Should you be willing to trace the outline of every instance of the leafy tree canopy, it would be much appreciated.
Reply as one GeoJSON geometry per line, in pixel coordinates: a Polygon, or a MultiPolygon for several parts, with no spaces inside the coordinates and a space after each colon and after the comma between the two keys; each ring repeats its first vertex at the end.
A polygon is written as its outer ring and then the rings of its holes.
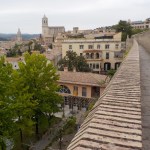
{"type": "Polygon", "coordinates": [[[56,72],[56,70],[52,64],[48,62],[44,55],[36,54],[29,55],[31,54],[27,53],[24,55],[25,61],[25,63],[21,62],[19,63],[19,67],[20,69],[18,71],[20,75],[24,80],[25,85],[29,86],[28,87],[28,91],[32,96],[31,100],[37,102],[39,107],[37,108],[42,112],[47,112],[52,113],[58,111],[57,104],[61,102],[61,98],[60,97],[56,92],[57,91],[59,87],[57,83],[57,81],[59,78],[59,77],[56,72]]]}
{"type": "Polygon", "coordinates": [[[126,41],[127,36],[131,37],[132,33],[132,28],[130,24],[126,21],[120,20],[118,24],[112,27],[117,30],[115,31],[118,32],[122,32],[122,41],[126,41]]]}
{"type": "Polygon", "coordinates": [[[12,113],[9,108],[10,103],[11,99],[10,97],[11,89],[10,90],[9,85],[11,82],[12,81],[11,76],[13,69],[12,70],[12,65],[8,63],[5,63],[5,61],[4,57],[1,57],[0,60],[0,149],[5,149],[6,142],[5,144],[6,139],[10,138],[12,136],[10,136],[13,130],[13,127],[14,123],[12,119],[13,114],[12,113]]]}
{"type": "Polygon", "coordinates": [[[132,29],[132,35],[140,33],[148,30],[149,29],[132,29]]]}
{"type": "Polygon", "coordinates": [[[67,51],[66,56],[58,62],[58,69],[62,71],[63,69],[64,71],[64,67],[68,67],[68,70],[71,71],[72,71],[75,67],[77,71],[82,72],[89,72],[91,71],[88,64],[87,63],[84,57],[82,56],[78,56],[76,52],[71,51],[67,51]]]}

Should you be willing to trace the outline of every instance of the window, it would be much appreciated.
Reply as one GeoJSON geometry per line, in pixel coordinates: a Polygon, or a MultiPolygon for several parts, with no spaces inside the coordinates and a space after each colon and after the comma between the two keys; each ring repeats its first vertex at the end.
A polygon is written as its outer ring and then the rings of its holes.
{"type": "Polygon", "coordinates": [[[74,96],[78,96],[78,86],[74,86],[73,94],[74,96]]]}
{"type": "Polygon", "coordinates": [[[96,59],[99,59],[100,55],[99,57],[99,53],[96,53],[96,59]]]}
{"type": "Polygon", "coordinates": [[[84,45],[79,45],[80,50],[81,49],[84,49],[84,45]]]}
{"type": "Polygon", "coordinates": [[[110,45],[108,44],[106,44],[105,47],[105,49],[109,49],[110,45]]]}
{"type": "Polygon", "coordinates": [[[63,85],[61,85],[61,89],[58,91],[61,93],[66,93],[71,94],[71,93],[68,87],[63,85]]]}
{"type": "Polygon", "coordinates": [[[93,45],[88,45],[88,49],[93,49],[93,45]]]}
{"type": "Polygon", "coordinates": [[[89,53],[86,53],[86,57],[88,60],[89,56],[89,53]]]}
{"type": "Polygon", "coordinates": [[[100,45],[97,45],[97,49],[100,49],[100,45]]]}
{"type": "Polygon", "coordinates": [[[93,69],[95,69],[95,64],[93,64],[93,69]]]}
{"type": "Polygon", "coordinates": [[[91,53],[91,59],[94,59],[94,53],[91,53]]]}
{"type": "Polygon", "coordinates": [[[115,48],[118,49],[119,48],[119,44],[115,44],[115,48]]]}
{"type": "Polygon", "coordinates": [[[106,59],[109,59],[109,54],[110,53],[106,52],[106,59]]]}
{"type": "Polygon", "coordinates": [[[96,64],[96,69],[99,69],[99,64],[96,64]]]}
{"type": "Polygon", "coordinates": [[[90,62],[90,68],[92,68],[92,64],[90,62]]]}
{"type": "Polygon", "coordinates": [[[72,49],[72,45],[69,45],[69,49],[72,49]]]}
{"type": "Polygon", "coordinates": [[[86,97],[87,94],[86,87],[82,87],[82,96],[86,97]]]}

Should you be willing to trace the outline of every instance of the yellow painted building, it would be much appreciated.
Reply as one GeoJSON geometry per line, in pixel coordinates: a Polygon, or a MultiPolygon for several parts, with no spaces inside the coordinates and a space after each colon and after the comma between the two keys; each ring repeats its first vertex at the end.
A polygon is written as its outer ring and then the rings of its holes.
{"type": "Polygon", "coordinates": [[[96,100],[96,98],[100,97],[108,83],[108,79],[106,75],[101,75],[92,73],[78,72],[73,72],[67,71],[67,69],[64,70],[66,71],[59,71],[58,73],[60,76],[60,80],[59,78],[58,82],[61,87],[61,88],[58,93],[64,97],[64,105],[66,106],[68,105],[70,109],[74,107],[75,107],[79,110],[83,109],[81,108],[85,108],[87,109],[91,102],[96,100]]]}
{"type": "Polygon", "coordinates": [[[87,98],[91,98],[100,97],[100,96],[104,90],[107,84],[106,78],[108,77],[105,75],[100,75],[92,73],[78,72],[71,72],[66,70],[64,71],[59,71],[58,73],[60,76],[60,78],[58,82],[61,87],[60,93],[62,93],[66,95],[67,96],[69,95],[74,96],[87,98]]]}

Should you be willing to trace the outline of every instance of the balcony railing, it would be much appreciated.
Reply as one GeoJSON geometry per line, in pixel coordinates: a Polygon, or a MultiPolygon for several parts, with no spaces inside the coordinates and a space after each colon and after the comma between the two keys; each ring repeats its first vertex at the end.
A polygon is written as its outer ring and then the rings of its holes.
{"type": "Polygon", "coordinates": [[[85,56],[85,59],[96,59],[101,60],[102,59],[101,55],[100,57],[97,57],[85,56]]]}
{"type": "Polygon", "coordinates": [[[115,52],[114,54],[114,58],[123,58],[123,53],[121,52],[115,52]]]}
{"type": "Polygon", "coordinates": [[[121,55],[114,55],[114,58],[123,58],[123,54],[121,55]]]}

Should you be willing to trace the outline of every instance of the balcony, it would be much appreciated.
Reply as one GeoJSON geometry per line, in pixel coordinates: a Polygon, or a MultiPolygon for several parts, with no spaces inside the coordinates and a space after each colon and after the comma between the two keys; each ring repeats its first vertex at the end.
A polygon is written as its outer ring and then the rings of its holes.
{"type": "Polygon", "coordinates": [[[121,52],[114,52],[114,58],[122,59],[123,57],[123,53],[121,52]]]}
{"type": "Polygon", "coordinates": [[[85,56],[84,54],[85,59],[90,60],[101,60],[102,58],[102,52],[99,50],[89,50],[91,51],[88,50],[84,51],[85,56]]]}

